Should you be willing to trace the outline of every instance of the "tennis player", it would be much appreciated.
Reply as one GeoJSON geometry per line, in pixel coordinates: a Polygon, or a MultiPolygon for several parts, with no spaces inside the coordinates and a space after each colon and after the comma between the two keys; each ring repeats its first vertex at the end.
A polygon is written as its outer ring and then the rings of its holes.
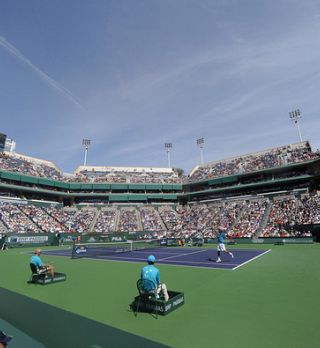
{"type": "Polygon", "coordinates": [[[217,238],[218,245],[217,246],[217,255],[218,257],[216,261],[217,263],[221,263],[222,262],[220,257],[221,253],[221,251],[230,255],[232,259],[233,257],[234,259],[234,255],[226,249],[225,244],[226,235],[225,233],[225,229],[221,227],[219,227],[217,238]]]}
{"type": "MultiPolygon", "coordinates": [[[[165,301],[168,301],[169,297],[167,290],[166,284],[160,282],[160,273],[159,269],[154,266],[156,259],[154,255],[149,255],[147,259],[148,265],[143,267],[141,271],[141,277],[142,281],[144,279],[149,280],[155,284],[157,288],[157,294],[158,294],[162,293],[165,301]]],[[[145,289],[146,291],[150,291],[155,289],[145,289]]]]}
{"type": "Polygon", "coordinates": [[[37,266],[38,269],[44,270],[50,273],[53,280],[54,276],[54,268],[52,265],[48,264],[43,264],[43,263],[40,257],[41,253],[41,249],[37,249],[34,251],[34,255],[31,258],[30,263],[32,263],[37,266]]]}

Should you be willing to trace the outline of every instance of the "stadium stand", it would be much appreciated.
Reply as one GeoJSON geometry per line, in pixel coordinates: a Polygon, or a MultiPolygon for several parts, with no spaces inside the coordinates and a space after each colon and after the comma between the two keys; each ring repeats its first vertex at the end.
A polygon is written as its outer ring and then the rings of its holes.
{"type": "Polygon", "coordinates": [[[142,226],[144,231],[159,231],[164,230],[164,225],[162,221],[161,220],[159,213],[151,206],[147,207],[142,207],[139,209],[141,218],[142,226]]]}
{"type": "Polygon", "coordinates": [[[192,170],[188,179],[190,181],[198,181],[208,179],[256,171],[268,168],[278,167],[300,162],[309,161],[319,157],[319,153],[312,153],[309,142],[300,142],[302,143],[293,144],[267,150],[221,161],[217,161],[196,167],[192,170]]]}
{"type": "Polygon", "coordinates": [[[139,225],[138,217],[138,213],[135,207],[122,207],[120,211],[119,221],[118,226],[118,231],[122,232],[126,231],[130,232],[141,231],[142,229],[141,222],[139,225]]]}
{"type": "Polygon", "coordinates": [[[305,195],[301,200],[299,205],[298,203],[298,206],[294,216],[294,221],[299,224],[319,224],[320,222],[320,197],[316,194],[312,194],[311,196],[305,195]]]}
{"type": "Polygon", "coordinates": [[[39,231],[46,232],[54,233],[57,232],[64,232],[65,230],[64,226],[51,216],[43,209],[41,207],[29,205],[20,205],[19,207],[22,212],[36,225],[39,231]]]}
{"type": "Polygon", "coordinates": [[[94,228],[93,230],[100,233],[104,232],[115,232],[116,230],[116,224],[118,216],[118,210],[114,208],[108,208],[106,209],[101,209],[95,223],[94,228]]]}
{"type": "Polygon", "coordinates": [[[320,224],[320,199],[318,194],[320,171],[319,152],[312,152],[309,142],[302,142],[198,166],[191,172],[184,185],[177,172],[171,168],[127,167],[101,167],[80,166],[74,174],[64,175],[53,163],[23,155],[0,153],[0,184],[1,188],[0,207],[0,230],[22,233],[114,233],[143,233],[143,238],[158,237],[169,237],[186,238],[200,233],[207,238],[214,238],[219,227],[227,228],[230,238],[241,238],[274,237],[310,235],[307,231],[300,232],[295,230],[295,226],[320,224]],[[12,176],[11,172],[23,174],[23,178],[12,176]],[[229,175],[239,176],[230,180],[229,175]],[[42,204],[43,200],[47,200],[49,204],[42,204]],[[31,203],[36,199],[38,204],[31,203]],[[83,206],[75,206],[79,202],[83,206]],[[252,173],[259,171],[258,175],[252,173]]]}
{"type": "Polygon", "coordinates": [[[78,210],[74,208],[67,208],[59,209],[51,207],[45,207],[43,208],[47,213],[47,214],[60,223],[60,226],[63,226],[64,231],[62,232],[70,232],[74,233],[76,231],[75,220],[75,215],[77,214],[78,210]]]}
{"type": "Polygon", "coordinates": [[[18,172],[22,174],[34,176],[45,177],[50,178],[56,180],[62,180],[63,178],[60,170],[51,162],[38,159],[14,153],[5,152],[0,154],[0,169],[14,172],[18,172]]]}
{"type": "Polygon", "coordinates": [[[85,167],[81,166],[76,170],[75,174],[87,178],[88,181],[93,182],[121,183],[180,183],[183,181],[178,176],[176,172],[171,168],[160,168],[138,167],[91,167],[87,166],[85,167]]]}
{"type": "Polygon", "coordinates": [[[265,199],[259,200],[252,200],[248,202],[245,206],[236,222],[232,227],[229,232],[229,236],[233,238],[237,238],[248,237],[250,238],[255,235],[258,231],[261,225],[262,219],[266,210],[269,204],[269,200],[265,199]]]}
{"type": "Polygon", "coordinates": [[[10,231],[14,231],[20,233],[32,232],[34,233],[39,232],[39,227],[26,216],[21,209],[21,205],[16,205],[9,203],[4,202],[0,202],[0,218],[5,227],[10,231]]]}
{"type": "Polygon", "coordinates": [[[251,238],[259,236],[266,237],[279,237],[291,235],[285,227],[303,224],[320,223],[320,197],[316,194],[310,195],[304,195],[301,199],[291,195],[278,196],[273,199],[258,197],[252,197],[248,200],[222,200],[218,202],[183,206],[179,205],[175,206],[163,205],[157,210],[151,205],[120,207],[115,206],[98,210],[93,207],[86,207],[81,209],[71,208],[41,207],[28,204],[16,204],[4,202],[0,202],[0,222],[7,230],[21,233],[34,232],[63,233],[67,232],[86,233],[95,232],[102,233],[125,232],[159,232],[151,235],[182,238],[186,238],[201,232],[204,237],[213,238],[220,227],[226,228],[230,237],[235,238],[251,238]]]}
{"type": "Polygon", "coordinates": [[[93,227],[94,220],[97,214],[97,210],[94,208],[82,208],[75,216],[74,222],[74,226],[75,232],[82,233],[86,232],[86,233],[90,232],[92,227],[93,227]]]}

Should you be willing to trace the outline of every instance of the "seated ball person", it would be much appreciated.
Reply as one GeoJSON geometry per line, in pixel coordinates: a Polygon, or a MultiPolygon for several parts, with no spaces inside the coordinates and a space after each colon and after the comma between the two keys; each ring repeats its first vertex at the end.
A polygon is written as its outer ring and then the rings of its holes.
{"type": "Polygon", "coordinates": [[[37,269],[38,269],[44,273],[47,272],[51,274],[52,280],[54,277],[54,268],[52,265],[43,263],[40,257],[41,253],[41,249],[37,249],[34,251],[34,255],[31,258],[30,263],[36,265],[37,269]]]}
{"type": "Polygon", "coordinates": [[[144,290],[148,292],[154,290],[156,287],[157,291],[157,295],[158,294],[162,293],[166,302],[169,298],[167,290],[166,284],[162,283],[160,283],[160,271],[154,265],[156,259],[154,255],[149,255],[147,259],[148,265],[143,267],[141,271],[141,279],[143,280],[145,279],[151,281],[155,286],[155,288],[148,289],[146,288],[144,290]]]}

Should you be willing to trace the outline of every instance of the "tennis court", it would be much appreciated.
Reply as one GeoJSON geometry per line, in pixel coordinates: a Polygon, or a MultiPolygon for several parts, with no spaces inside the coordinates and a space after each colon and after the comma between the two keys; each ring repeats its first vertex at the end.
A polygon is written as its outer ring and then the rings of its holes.
{"type": "MultiPolygon", "coordinates": [[[[214,248],[198,247],[149,247],[136,250],[109,248],[114,243],[106,244],[101,243],[101,245],[88,245],[88,249],[80,249],[85,252],[81,256],[81,258],[86,258],[102,260],[107,260],[127,262],[145,262],[148,255],[153,254],[156,258],[158,264],[163,264],[179,266],[220,269],[234,270],[268,253],[271,249],[232,249],[234,258],[226,254],[221,255],[222,263],[216,263],[216,252],[214,248]]],[[[46,251],[45,254],[49,255],[71,257],[73,251],[64,249],[63,250],[54,250],[46,251]]]]}
{"type": "MultiPolygon", "coordinates": [[[[140,275],[141,267],[146,264],[144,251],[115,255],[122,258],[115,262],[98,258],[71,259],[71,248],[43,247],[43,261],[54,264],[56,270],[67,273],[67,281],[45,286],[41,286],[27,283],[30,276],[29,261],[33,248],[24,249],[14,248],[0,253],[0,269],[2,276],[0,282],[2,300],[0,306],[1,318],[19,330],[47,347],[75,347],[79,348],[108,347],[172,347],[177,348],[210,347],[214,344],[221,348],[267,348],[271,347],[296,348],[305,346],[314,347],[319,345],[320,335],[316,324],[319,317],[318,300],[320,272],[319,265],[319,244],[308,245],[262,246],[255,245],[229,246],[235,257],[232,261],[227,255],[222,255],[223,264],[212,263],[212,267],[182,267],[172,266],[169,261],[184,261],[188,252],[192,258],[216,257],[215,245],[209,244],[204,247],[170,247],[158,249],[160,257],[162,252],[169,253],[161,257],[173,257],[163,261],[160,267],[161,277],[170,290],[182,291],[185,295],[185,305],[169,315],[156,319],[147,313],[139,313],[136,318],[130,310],[129,305],[137,294],[136,282],[140,275]],[[212,268],[233,262],[243,265],[242,253],[251,250],[263,255],[232,272],[212,268]],[[264,255],[259,251],[265,248],[273,250],[264,255]],[[123,259],[134,256],[138,262],[123,259]]],[[[18,333],[8,326],[1,326],[5,330],[18,338],[18,333]]]]}

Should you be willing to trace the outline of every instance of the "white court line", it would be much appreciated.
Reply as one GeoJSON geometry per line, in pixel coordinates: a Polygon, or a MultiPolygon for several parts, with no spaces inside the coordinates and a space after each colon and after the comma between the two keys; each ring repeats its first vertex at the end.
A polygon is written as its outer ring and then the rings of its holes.
{"type": "Polygon", "coordinates": [[[176,257],[187,256],[194,254],[208,251],[208,249],[204,249],[205,250],[196,251],[191,253],[177,254],[179,255],[175,254],[174,256],[165,257],[165,258],[158,259],[158,261],[161,261],[176,257]]]}
{"type": "MultiPolygon", "coordinates": [[[[163,263],[163,265],[177,267],[182,267],[198,269],[207,269],[205,270],[211,269],[232,271],[232,268],[211,267],[199,266],[181,265],[174,264],[168,263],[163,263]]],[[[110,262],[123,262],[132,264],[132,262],[130,261],[125,260],[121,259],[120,260],[116,259],[117,260],[113,259],[97,258],[92,258],[84,257],[83,259],[95,261],[110,262]]],[[[145,263],[145,259],[136,259],[135,257],[135,260],[140,260],[145,263]]]]}
{"type": "MultiPolygon", "coordinates": [[[[146,261],[146,259],[144,258],[138,258],[123,256],[104,255],[97,255],[93,258],[89,258],[91,259],[94,260],[95,258],[108,260],[119,259],[124,260],[122,259],[135,260],[142,261],[146,261]],[[105,257],[110,257],[110,259],[109,259],[105,257]]],[[[82,257],[85,259],[89,259],[88,257],[84,257],[86,256],[82,257]]]]}
{"type": "MultiPolygon", "coordinates": [[[[233,268],[230,270],[234,270],[258,258],[271,251],[271,249],[269,249],[247,261],[246,261],[239,265],[239,264],[236,263],[222,262],[218,264],[230,265],[231,266],[235,265],[237,266],[233,268]]],[[[175,265],[170,263],[171,262],[187,264],[191,264],[210,265],[211,267],[209,268],[220,269],[227,269],[225,268],[217,267],[217,268],[211,266],[214,261],[209,262],[189,261],[183,261],[175,260],[173,261],[168,261],[168,264],[173,265],[175,265]]],[[[209,249],[206,249],[198,251],[195,252],[182,254],[180,255],[176,255],[160,259],[158,259],[158,262],[165,260],[165,261],[171,258],[179,257],[182,256],[186,256],[206,251],[210,250],[209,249]]],[[[136,258],[124,257],[127,259],[138,260],[145,261],[145,259],[140,259],[136,258]]],[[[118,257],[114,257],[117,258],[124,259],[120,256],[118,257]]],[[[103,258],[103,256],[100,257],[103,258]]],[[[206,268],[208,267],[203,267],[206,268]]],[[[229,269],[231,268],[226,268],[229,269]]]]}
{"type": "MultiPolygon", "coordinates": [[[[138,258],[122,256],[116,256],[110,255],[111,258],[110,259],[106,259],[104,255],[97,255],[96,258],[101,259],[110,260],[119,259],[124,260],[124,259],[128,260],[132,260],[145,262],[145,258],[138,258]]],[[[183,263],[198,264],[207,265],[211,265],[215,263],[214,261],[207,262],[199,261],[186,261],[180,260],[182,261],[174,260],[172,261],[168,261],[168,264],[172,265],[171,264],[170,262],[175,262],[185,264],[183,263]]],[[[228,263],[224,262],[223,264],[230,265],[239,265],[236,263],[228,263]]],[[[158,259],[158,261],[156,262],[160,262],[164,260],[166,260],[170,257],[163,259],[158,259]]],[[[85,257],[83,258],[88,259],[90,258],[85,257]]],[[[94,258],[92,258],[90,259],[94,260],[94,258]]],[[[183,254],[186,255],[190,255],[188,254],[183,254]]],[[[165,264],[167,263],[162,263],[165,264]]]]}
{"type": "MultiPolygon", "coordinates": [[[[201,261],[186,261],[180,260],[182,261],[174,260],[172,261],[168,261],[168,263],[173,262],[181,263],[185,264],[183,263],[198,264],[202,264],[209,265],[216,264],[216,262],[214,261],[205,262],[201,261]]],[[[221,265],[221,264],[226,265],[238,265],[237,263],[233,263],[221,262],[222,263],[217,263],[221,265]]],[[[161,261],[163,260],[159,260],[159,262],[161,261]]]]}
{"type": "MultiPolygon", "coordinates": [[[[160,262],[164,260],[168,260],[168,259],[182,256],[186,256],[206,251],[209,249],[205,249],[203,250],[202,250],[190,253],[187,253],[179,255],[175,254],[174,256],[171,256],[159,259],[158,260],[157,262],[160,262]]],[[[118,256],[110,255],[111,259],[124,259],[140,261],[145,261],[145,258],[139,258],[123,256],[118,256]]],[[[171,262],[184,263],[197,264],[208,265],[212,265],[212,260],[211,262],[207,262],[187,261],[174,261],[176,260],[172,261],[171,262]]],[[[106,259],[104,255],[99,256],[97,254],[96,258],[102,259],[106,259]]],[[[228,265],[236,265],[238,264],[233,264],[228,263],[228,265]]],[[[169,263],[170,264],[170,261],[168,261],[169,263]]]]}
{"type": "MultiPolygon", "coordinates": [[[[165,265],[181,267],[181,265],[172,263],[170,262],[183,263],[182,267],[195,268],[209,269],[228,270],[235,270],[244,265],[258,258],[271,251],[273,249],[269,249],[264,252],[241,264],[221,262],[216,266],[214,261],[209,262],[185,261],[180,261],[176,260],[172,261],[168,261],[168,263],[162,263],[165,265]],[[231,265],[238,265],[234,268],[230,268],[216,267],[222,264],[227,265],[233,266],[231,265]],[[199,264],[199,266],[188,265],[188,263],[193,264],[199,264]],[[202,266],[200,265],[210,265],[210,267],[202,266]]],[[[145,262],[145,258],[136,258],[132,257],[116,256],[112,255],[110,259],[102,255],[101,256],[97,255],[97,256],[93,258],[89,257],[84,257],[83,259],[91,260],[96,261],[103,261],[126,262],[131,263],[130,259],[131,260],[145,262]]],[[[159,261],[166,260],[170,258],[182,256],[187,256],[193,254],[210,250],[212,249],[205,249],[190,253],[186,253],[179,255],[175,254],[174,256],[167,257],[159,260],[159,261]]],[[[240,249],[243,250],[253,250],[251,249],[240,249]]],[[[61,255],[50,255],[53,256],[61,256],[61,255]]],[[[62,255],[67,257],[69,255],[62,255]]],[[[56,250],[61,250],[60,248],[56,250]]]]}
{"type": "Polygon", "coordinates": [[[248,260],[232,269],[233,270],[235,270],[248,263],[262,256],[271,251],[271,249],[268,250],[258,255],[253,258],[248,260]]]}
{"type": "MultiPolygon", "coordinates": [[[[149,254],[152,252],[148,250],[142,251],[144,250],[137,251],[139,250],[134,250],[131,252],[134,252],[136,254],[149,254]]],[[[166,252],[154,250],[154,253],[158,253],[170,255],[177,255],[177,253],[171,252],[166,252]]]]}
{"type": "MultiPolygon", "coordinates": [[[[180,260],[182,261],[176,260],[172,260],[174,261],[168,261],[168,263],[172,262],[183,263],[200,264],[205,264],[210,265],[214,264],[221,265],[232,265],[230,266],[238,265],[238,263],[232,263],[221,261],[223,262],[217,263],[217,262],[212,260],[212,261],[207,262],[199,261],[186,261],[180,260]]],[[[163,260],[159,260],[159,262],[161,261],[163,260]]],[[[218,268],[220,268],[219,266],[218,268]]]]}

